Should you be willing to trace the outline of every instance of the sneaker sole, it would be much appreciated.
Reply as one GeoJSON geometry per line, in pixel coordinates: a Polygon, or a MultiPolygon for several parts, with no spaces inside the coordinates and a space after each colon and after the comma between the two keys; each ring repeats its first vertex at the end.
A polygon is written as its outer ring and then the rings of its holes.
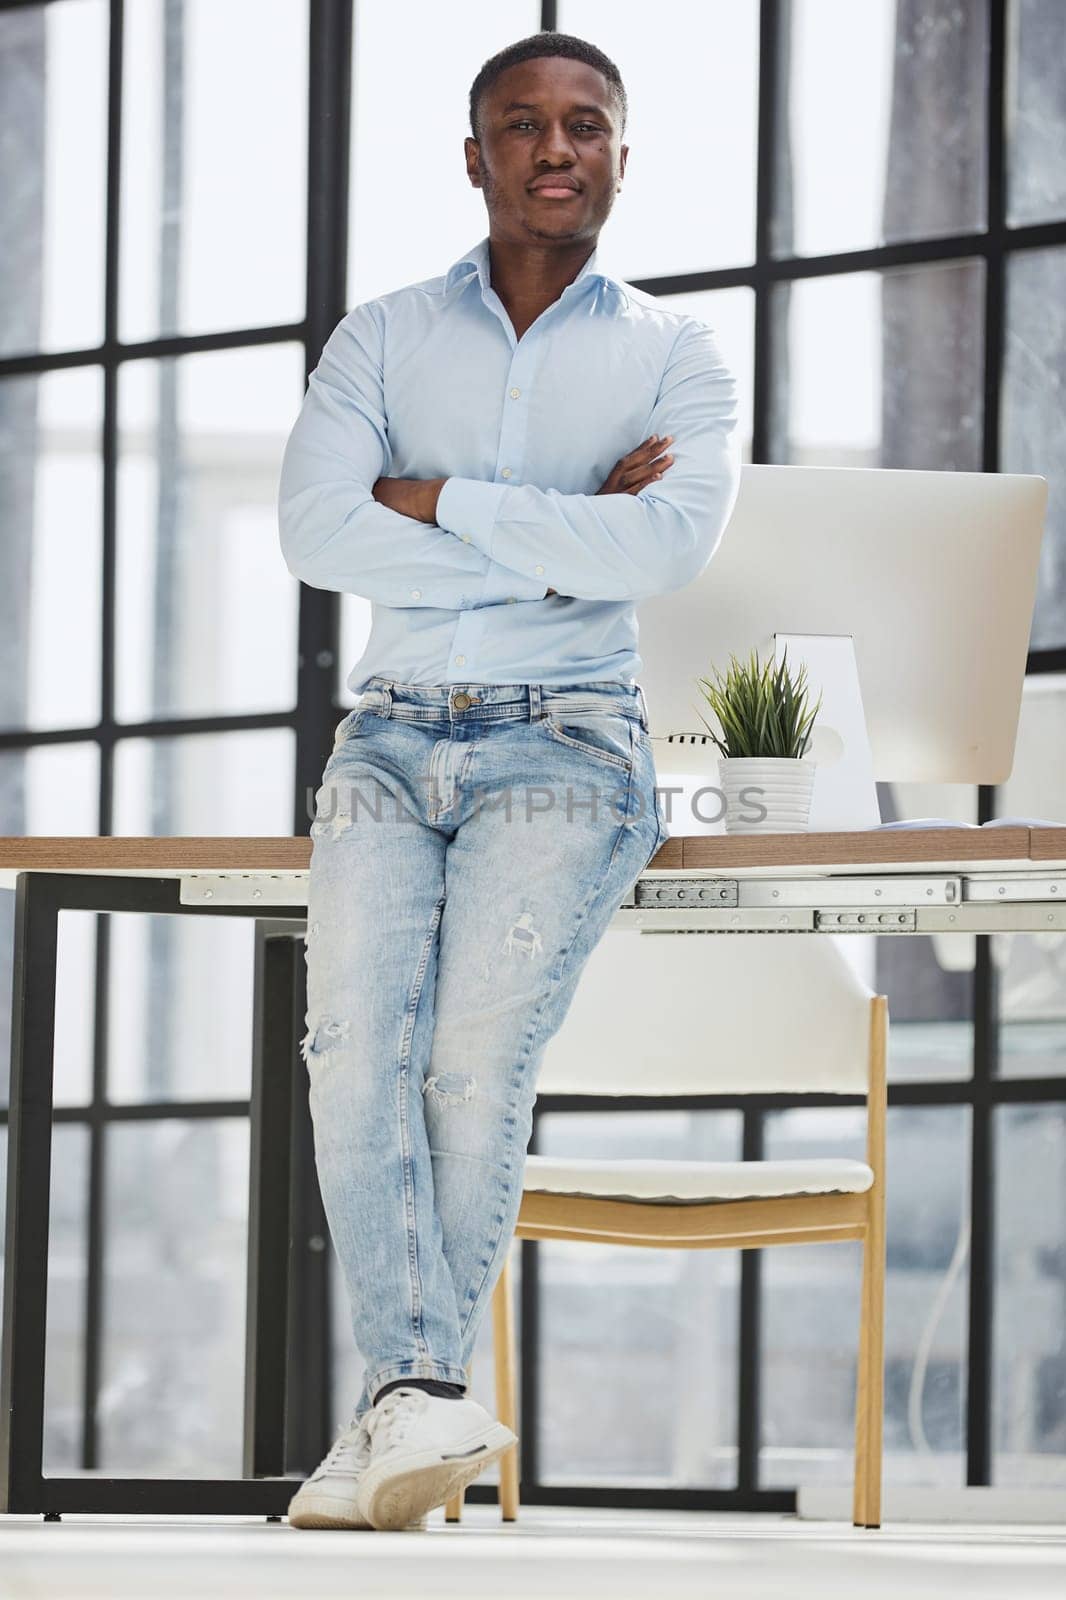
{"type": "MultiPolygon", "coordinates": [[[[287,1514],[289,1523],[293,1527],[307,1529],[360,1530],[373,1529],[373,1524],[366,1520],[351,1503],[339,1502],[328,1497],[317,1497],[294,1511],[290,1508],[287,1514]]],[[[426,1531],[427,1524],[425,1516],[418,1516],[405,1525],[411,1531],[426,1531]]]]}
{"type": "Polygon", "coordinates": [[[476,1479],[488,1466],[517,1444],[517,1436],[503,1424],[496,1422],[471,1444],[460,1445],[450,1452],[426,1451],[409,1458],[400,1466],[383,1464],[376,1473],[372,1465],[365,1472],[359,1486],[359,1510],[376,1530],[399,1530],[445,1502],[476,1479]]]}

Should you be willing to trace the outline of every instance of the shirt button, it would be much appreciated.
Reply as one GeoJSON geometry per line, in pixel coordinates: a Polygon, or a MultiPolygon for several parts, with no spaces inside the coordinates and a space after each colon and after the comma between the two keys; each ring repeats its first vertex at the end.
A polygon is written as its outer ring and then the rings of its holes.
{"type": "Polygon", "coordinates": [[[457,665],[464,665],[466,660],[465,655],[460,654],[455,656],[454,660],[457,665]]]}
{"type": "Polygon", "coordinates": [[[462,536],[462,542],[471,542],[471,536],[467,535],[462,536]]]}
{"type": "Polygon", "coordinates": [[[411,591],[411,597],[417,599],[421,597],[421,590],[416,588],[411,591]]]}
{"type": "Polygon", "coordinates": [[[539,575],[543,574],[544,570],[543,565],[537,565],[535,569],[536,574],[539,575]]]}
{"type": "Polygon", "coordinates": [[[505,478],[510,478],[512,474],[512,470],[508,467],[503,469],[502,468],[501,476],[505,478]]]}
{"type": "Polygon", "coordinates": [[[516,597],[507,597],[507,603],[516,603],[516,597]]]}
{"type": "Polygon", "coordinates": [[[519,388],[513,387],[510,391],[510,397],[516,399],[519,397],[521,392],[519,388]]]}

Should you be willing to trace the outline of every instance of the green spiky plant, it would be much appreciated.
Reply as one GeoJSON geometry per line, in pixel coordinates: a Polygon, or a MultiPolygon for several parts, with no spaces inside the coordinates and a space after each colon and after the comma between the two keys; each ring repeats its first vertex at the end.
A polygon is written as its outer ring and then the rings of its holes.
{"type": "Polygon", "coordinates": [[[724,742],[700,715],[721,755],[728,759],[757,757],[802,758],[808,749],[810,730],[822,702],[821,695],[812,710],[807,710],[806,668],[804,664],[793,677],[787,668],[787,646],[776,670],[771,657],[761,668],[755,650],[746,666],[733,654],[725,678],[715,670],[714,679],[697,679],[708,705],[720,721],[724,742]]]}

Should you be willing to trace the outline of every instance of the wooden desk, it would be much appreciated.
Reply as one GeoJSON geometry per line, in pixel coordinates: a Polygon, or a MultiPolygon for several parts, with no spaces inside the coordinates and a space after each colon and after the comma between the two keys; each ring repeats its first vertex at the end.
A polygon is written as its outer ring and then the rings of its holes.
{"type": "MultiPolygon", "coordinates": [[[[1066,899],[1066,826],[1041,828],[968,828],[750,835],[675,836],[666,842],[619,908],[615,924],[647,931],[744,931],[893,933],[1043,931],[1065,928],[1060,906],[1066,899]]],[[[15,888],[18,878],[44,874],[127,880],[132,894],[137,878],[176,883],[180,908],[244,913],[306,906],[310,838],[115,837],[55,838],[0,838],[0,887],[15,888]]]]}
{"type": "MultiPolygon", "coordinates": [[[[852,870],[858,867],[942,866],[972,862],[986,866],[1019,861],[1066,861],[1066,828],[1060,827],[928,827],[924,829],[862,830],[853,834],[711,834],[668,837],[653,863],[657,870],[681,867],[817,867],[821,870],[852,870]]],[[[32,834],[22,837],[0,839],[0,888],[13,888],[18,872],[99,872],[177,877],[188,872],[306,872],[311,856],[311,838],[95,837],[54,837],[32,834]]]]}
{"type": "MultiPolygon", "coordinates": [[[[0,1373],[0,1511],[201,1514],[282,1516],[300,1479],[284,1476],[286,1341],[292,1175],[301,1150],[292,1143],[294,1125],[308,1130],[305,1073],[294,1043],[300,1030],[309,838],[0,837],[0,886],[16,890],[6,1264],[0,1373]],[[251,916],[256,924],[245,1406],[244,1478],[227,1480],[43,1477],[44,1375],[58,915],[64,909],[251,916]]],[[[617,910],[616,926],[645,934],[754,932],[907,934],[1062,930],[1066,919],[1066,828],[1004,828],[674,837],[667,841],[617,910]]]]}
{"type": "MultiPolygon", "coordinates": [[[[766,869],[787,866],[839,872],[862,867],[911,871],[916,865],[946,867],[979,864],[982,868],[1034,860],[1066,862],[1066,825],[1059,827],[966,828],[745,835],[674,836],[663,845],[652,864],[655,869],[766,869]]],[[[310,837],[71,837],[0,837],[0,887],[13,887],[19,871],[86,872],[128,875],[179,876],[193,872],[215,871],[306,874],[310,858],[310,837]]]]}

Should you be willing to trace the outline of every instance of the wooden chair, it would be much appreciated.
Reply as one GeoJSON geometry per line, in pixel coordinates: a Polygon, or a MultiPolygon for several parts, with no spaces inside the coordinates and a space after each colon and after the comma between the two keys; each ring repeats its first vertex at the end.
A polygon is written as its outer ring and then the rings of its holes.
{"type": "MultiPolygon", "coordinates": [[[[866,1162],[839,1159],[741,1162],[581,1159],[526,1155],[523,1198],[514,1237],[676,1249],[737,1248],[860,1240],[864,1249],[858,1348],[853,1523],[870,1529],[880,1526],[882,1440],[887,998],[868,989],[839,948],[839,936],[811,934],[650,935],[610,930],[591,955],[563,1024],[546,1048],[537,1082],[538,1093],[576,1094],[862,1093],[867,1103],[866,1162]]],[[[496,1408],[499,1418],[517,1432],[512,1282],[509,1261],[495,1285],[493,1304],[496,1408]]],[[[514,1521],[518,1514],[519,1445],[500,1461],[501,1520],[514,1521]]],[[[445,1503],[446,1521],[460,1519],[462,1492],[445,1503]]]]}

